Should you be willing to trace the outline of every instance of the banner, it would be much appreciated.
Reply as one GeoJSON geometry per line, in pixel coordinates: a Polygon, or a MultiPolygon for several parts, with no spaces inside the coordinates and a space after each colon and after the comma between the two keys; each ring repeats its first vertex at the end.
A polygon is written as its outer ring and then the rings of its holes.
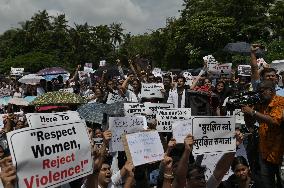
{"type": "Polygon", "coordinates": [[[133,162],[134,166],[144,165],[142,164],[144,164],[162,160],[164,156],[164,152],[160,137],[157,131],[148,131],[144,132],[140,132],[131,134],[125,134],[124,145],[128,161],[129,160],[133,162]]]}
{"type": "Polygon", "coordinates": [[[170,109],[158,110],[157,113],[156,117],[157,121],[157,125],[156,129],[160,132],[172,132],[172,125],[174,121],[181,120],[187,120],[191,119],[191,109],[189,108],[173,108],[175,109],[170,109]]]}
{"type": "Polygon", "coordinates": [[[142,83],[141,93],[141,97],[144,98],[164,98],[163,93],[162,95],[161,89],[165,88],[164,87],[162,83],[142,83]]]}
{"type": "Polygon", "coordinates": [[[188,134],[192,134],[192,120],[190,119],[191,120],[178,121],[174,121],[172,124],[173,139],[174,138],[175,138],[177,143],[184,143],[184,140],[185,138],[188,134]]]}
{"type": "Polygon", "coordinates": [[[136,116],[134,117],[109,117],[109,129],[112,133],[112,138],[110,144],[110,148],[109,146],[110,151],[114,152],[115,151],[124,151],[123,142],[122,144],[121,136],[124,134],[132,133],[144,130],[145,129],[147,129],[147,125],[146,118],[142,116],[136,116]]]}
{"type": "Polygon", "coordinates": [[[29,127],[38,128],[51,126],[55,125],[66,124],[70,123],[81,122],[82,120],[80,117],[78,112],[74,111],[68,111],[66,112],[48,113],[30,113],[26,114],[27,121],[29,125],[29,127]]]}
{"type": "Polygon", "coordinates": [[[239,65],[238,68],[238,75],[243,76],[251,76],[251,66],[249,65],[239,65]]]}
{"type": "Polygon", "coordinates": [[[86,176],[93,173],[93,160],[91,154],[91,147],[89,138],[85,124],[81,122],[82,123],[74,123],[48,127],[36,128],[29,128],[21,129],[7,133],[7,138],[13,162],[17,170],[17,185],[22,188],[41,187],[56,187],[86,176]]]}
{"type": "Polygon", "coordinates": [[[139,115],[146,116],[147,122],[150,123],[154,123],[156,120],[156,116],[158,108],[159,109],[166,109],[173,108],[173,104],[165,103],[155,103],[147,102],[145,103],[124,103],[124,106],[125,116],[132,116],[139,115]]]}
{"type": "Polygon", "coordinates": [[[22,76],[24,72],[24,68],[15,68],[11,67],[10,75],[17,76],[22,76]]]}
{"type": "Polygon", "coordinates": [[[193,153],[197,155],[207,154],[214,153],[220,153],[235,152],[236,147],[235,132],[235,117],[233,116],[216,117],[212,116],[204,117],[193,117],[192,122],[192,129],[193,135],[195,139],[193,153]]]}

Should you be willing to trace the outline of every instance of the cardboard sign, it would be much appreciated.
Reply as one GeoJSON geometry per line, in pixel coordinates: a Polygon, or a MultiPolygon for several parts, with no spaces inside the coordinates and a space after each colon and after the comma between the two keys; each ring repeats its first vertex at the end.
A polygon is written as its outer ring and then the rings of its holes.
{"type": "Polygon", "coordinates": [[[190,119],[191,120],[178,121],[174,121],[172,124],[173,139],[174,138],[175,138],[177,143],[184,143],[184,140],[185,138],[189,133],[192,134],[192,120],[190,119]]]}
{"type": "Polygon", "coordinates": [[[127,159],[133,162],[134,166],[138,166],[144,164],[162,160],[164,156],[164,152],[162,144],[159,135],[157,131],[148,131],[144,132],[140,132],[131,134],[126,134],[125,137],[124,144],[127,157],[127,159]]]}
{"type": "Polygon", "coordinates": [[[116,93],[109,93],[108,96],[106,103],[106,104],[110,104],[122,101],[126,101],[126,99],[120,95],[116,93]]]}
{"type": "Polygon", "coordinates": [[[19,76],[23,75],[24,71],[24,68],[15,68],[11,67],[10,75],[19,76]]]}
{"type": "Polygon", "coordinates": [[[239,65],[238,68],[238,75],[243,76],[251,76],[251,66],[249,65],[239,65]]]}
{"type": "Polygon", "coordinates": [[[157,110],[160,109],[166,109],[173,108],[173,104],[165,103],[153,103],[148,102],[144,103],[124,103],[125,116],[132,116],[139,115],[146,116],[147,121],[148,123],[152,123],[155,122],[156,118],[157,110]]]}
{"type": "Polygon", "coordinates": [[[144,130],[147,126],[146,118],[142,116],[137,116],[133,117],[109,117],[109,130],[111,130],[112,134],[112,138],[110,144],[110,151],[124,151],[123,142],[122,144],[121,136],[124,134],[132,133],[144,130]]]}
{"type": "Polygon", "coordinates": [[[52,126],[53,125],[67,124],[70,123],[81,122],[82,120],[80,117],[78,112],[74,111],[66,111],[68,112],[49,113],[30,113],[26,114],[27,121],[30,127],[36,128],[52,126]]]}
{"type": "Polygon", "coordinates": [[[235,132],[235,116],[228,117],[228,116],[221,117],[217,117],[211,116],[206,117],[202,117],[194,117],[192,120],[192,129],[193,135],[195,139],[193,153],[197,155],[215,153],[220,153],[235,152],[236,147],[235,132]]]}
{"type": "Polygon", "coordinates": [[[162,83],[142,83],[141,93],[141,97],[144,98],[162,98],[164,97],[161,91],[164,87],[162,83]]]}
{"type": "Polygon", "coordinates": [[[67,124],[56,126],[37,128],[27,128],[14,131],[8,133],[7,138],[13,162],[17,170],[17,185],[22,188],[24,187],[28,188],[33,187],[56,187],[86,176],[93,173],[93,160],[91,154],[91,147],[89,138],[85,124],[81,122],[82,123],[67,124]]]}
{"type": "Polygon", "coordinates": [[[156,117],[157,121],[157,127],[156,127],[159,132],[172,132],[172,125],[174,121],[181,120],[187,120],[191,119],[191,109],[189,108],[173,108],[175,109],[170,109],[158,110],[157,113],[156,117]]]}
{"type": "Polygon", "coordinates": [[[72,88],[66,88],[58,90],[61,92],[74,93],[74,89],[72,88]]]}

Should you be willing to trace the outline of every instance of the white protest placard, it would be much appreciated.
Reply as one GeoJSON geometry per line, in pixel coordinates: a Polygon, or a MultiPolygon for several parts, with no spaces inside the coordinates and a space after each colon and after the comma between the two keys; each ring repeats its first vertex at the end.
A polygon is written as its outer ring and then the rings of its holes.
{"type": "Polygon", "coordinates": [[[215,70],[214,66],[215,67],[219,64],[218,61],[216,61],[213,55],[207,55],[209,56],[204,56],[203,58],[204,62],[206,62],[208,70],[209,71],[213,71],[215,70]]]}
{"type": "Polygon", "coordinates": [[[157,121],[157,127],[156,127],[159,132],[172,132],[172,124],[174,121],[181,120],[187,120],[191,119],[191,109],[189,108],[174,108],[172,109],[168,109],[158,110],[157,113],[156,117],[157,121]]]}
{"type": "Polygon", "coordinates": [[[94,71],[92,67],[92,63],[85,63],[84,68],[84,72],[91,73],[95,72],[94,71]]]}
{"type": "Polygon", "coordinates": [[[164,156],[164,152],[162,144],[159,135],[157,131],[147,131],[145,132],[141,132],[130,134],[126,134],[126,137],[125,135],[126,140],[124,144],[126,147],[127,153],[127,159],[133,162],[134,166],[138,166],[144,164],[162,160],[164,156]]]}
{"type": "Polygon", "coordinates": [[[80,122],[81,123],[68,124],[64,124],[56,126],[37,128],[29,128],[21,129],[7,133],[7,138],[13,162],[17,171],[17,184],[19,188],[44,187],[56,187],[86,176],[93,173],[93,159],[91,155],[91,147],[89,137],[84,123],[80,122]]]}
{"type": "Polygon", "coordinates": [[[106,61],[105,60],[101,60],[99,63],[100,68],[101,66],[105,66],[106,65],[106,61]]]}
{"type": "Polygon", "coordinates": [[[147,102],[146,104],[145,102],[146,110],[146,114],[147,122],[152,123],[156,121],[156,115],[158,110],[161,109],[161,110],[164,109],[169,109],[174,107],[174,105],[170,103],[155,103],[147,102]]]}
{"type": "Polygon", "coordinates": [[[173,122],[172,125],[173,138],[175,138],[177,143],[184,143],[184,140],[185,138],[189,133],[192,134],[192,120],[190,119],[191,120],[175,121],[173,122]]]}
{"type": "Polygon", "coordinates": [[[164,87],[165,86],[161,83],[142,83],[141,93],[141,97],[144,98],[162,98],[164,97],[162,92],[161,91],[164,87]]]}
{"type": "Polygon", "coordinates": [[[197,155],[207,154],[220,153],[235,152],[236,147],[235,132],[235,116],[222,116],[218,117],[214,116],[210,116],[206,117],[204,116],[202,117],[192,117],[192,132],[195,139],[193,153],[197,155]]]}
{"type": "Polygon", "coordinates": [[[155,68],[152,70],[152,74],[156,77],[162,77],[162,72],[161,68],[155,68]]]}
{"type": "Polygon", "coordinates": [[[74,93],[74,89],[72,88],[65,88],[58,90],[61,92],[74,93]]]}
{"type": "Polygon", "coordinates": [[[216,76],[220,75],[224,75],[228,77],[232,76],[231,75],[232,67],[232,63],[227,63],[223,64],[218,64],[214,66],[212,66],[211,70],[208,71],[212,72],[210,73],[216,76]]]}
{"type": "Polygon", "coordinates": [[[10,75],[18,76],[23,75],[24,71],[24,68],[15,68],[11,67],[10,75]]]}
{"type": "Polygon", "coordinates": [[[238,68],[238,75],[243,76],[251,76],[251,66],[249,65],[239,65],[238,68]]]}
{"type": "Polygon", "coordinates": [[[183,75],[185,77],[186,81],[185,85],[187,85],[191,86],[193,82],[194,79],[190,72],[184,72],[183,75]]]}
{"type": "Polygon", "coordinates": [[[124,112],[125,116],[129,116],[142,115],[146,115],[146,108],[145,103],[124,103],[124,112]]]}
{"type": "Polygon", "coordinates": [[[109,93],[107,99],[106,104],[110,104],[122,101],[126,101],[126,99],[120,95],[116,93],[109,93]]]}
{"type": "Polygon", "coordinates": [[[239,125],[240,126],[241,125],[245,125],[244,117],[244,113],[240,110],[242,109],[235,109],[234,113],[235,117],[236,126],[239,125]]]}
{"type": "Polygon", "coordinates": [[[48,113],[30,113],[26,114],[27,121],[29,125],[29,127],[40,127],[45,127],[55,125],[65,124],[70,123],[81,122],[82,120],[80,117],[78,112],[74,111],[68,111],[66,112],[48,113]]]}
{"type": "MultiPolygon", "coordinates": [[[[214,171],[216,167],[216,165],[220,159],[222,157],[223,153],[216,153],[214,154],[208,154],[203,156],[203,159],[201,164],[202,166],[206,166],[205,177],[206,181],[207,180],[212,176],[214,171]]],[[[230,169],[225,175],[223,178],[224,181],[228,179],[233,173],[230,169]]]]}
{"type": "Polygon", "coordinates": [[[173,104],[167,103],[156,103],[147,102],[143,103],[124,103],[124,106],[125,116],[132,116],[139,115],[146,116],[147,121],[148,123],[152,123],[155,121],[158,108],[159,109],[166,109],[173,108],[173,104]]]}
{"type": "MultiPolygon", "coordinates": [[[[214,171],[218,162],[221,158],[223,155],[223,153],[217,153],[213,154],[208,154],[203,156],[203,159],[201,164],[202,166],[206,166],[205,177],[206,180],[208,180],[213,174],[214,171]]],[[[247,161],[247,157],[246,150],[243,144],[240,144],[236,152],[235,156],[243,156],[247,161]]],[[[227,180],[233,173],[230,169],[225,175],[223,178],[223,181],[227,180]]]]}
{"type": "Polygon", "coordinates": [[[279,73],[284,71],[284,59],[282,60],[277,60],[271,61],[273,62],[269,64],[271,68],[273,68],[277,70],[278,72],[279,73]]]}
{"type": "Polygon", "coordinates": [[[146,118],[143,116],[136,116],[134,117],[109,117],[109,129],[112,133],[112,138],[110,144],[110,151],[124,151],[123,142],[122,144],[121,136],[124,134],[132,133],[144,130],[147,126],[146,118]]]}
{"type": "Polygon", "coordinates": [[[81,81],[87,79],[89,76],[90,78],[89,72],[83,71],[78,71],[79,80],[81,81]]]}

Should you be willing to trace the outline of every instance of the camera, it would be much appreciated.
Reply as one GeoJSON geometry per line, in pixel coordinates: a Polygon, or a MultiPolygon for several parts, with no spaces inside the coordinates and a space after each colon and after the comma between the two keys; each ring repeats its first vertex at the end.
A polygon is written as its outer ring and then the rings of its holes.
{"type": "Polygon", "coordinates": [[[241,109],[243,106],[248,105],[254,105],[261,102],[259,93],[254,92],[250,92],[251,91],[247,92],[242,92],[229,98],[226,104],[226,107],[227,111],[234,111],[236,109],[241,109]]]}

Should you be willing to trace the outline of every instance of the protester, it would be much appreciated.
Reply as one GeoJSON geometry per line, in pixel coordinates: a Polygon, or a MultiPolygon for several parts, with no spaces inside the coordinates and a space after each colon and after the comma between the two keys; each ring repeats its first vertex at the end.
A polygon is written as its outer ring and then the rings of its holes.
{"type": "Polygon", "coordinates": [[[167,102],[168,103],[170,103],[174,104],[174,108],[185,108],[185,98],[186,94],[185,85],[185,81],[186,81],[184,77],[181,76],[177,78],[177,87],[169,92],[169,96],[167,102]]]}
{"type": "Polygon", "coordinates": [[[281,187],[281,182],[279,169],[279,165],[281,165],[283,159],[284,147],[284,134],[283,129],[281,126],[283,119],[284,102],[284,98],[280,96],[276,95],[275,82],[271,80],[265,80],[260,83],[258,90],[262,102],[253,108],[245,105],[242,109],[246,116],[250,116],[250,122],[248,117],[246,118],[247,122],[246,121],[247,126],[253,126],[255,120],[260,123],[259,132],[259,161],[258,163],[260,166],[259,176],[263,187],[275,187],[276,185],[281,187]],[[277,181],[274,180],[277,176],[277,181]]]}
{"type": "Polygon", "coordinates": [[[222,182],[219,187],[220,188],[227,188],[238,187],[249,188],[253,188],[257,187],[254,181],[251,176],[248,162],[247,161],[243,156],[237,156],[239,157],[235,157],[232,163],[231,168],[231,169],[234,173],[234,174],[230,176],[227,180],[222,182]]]}

